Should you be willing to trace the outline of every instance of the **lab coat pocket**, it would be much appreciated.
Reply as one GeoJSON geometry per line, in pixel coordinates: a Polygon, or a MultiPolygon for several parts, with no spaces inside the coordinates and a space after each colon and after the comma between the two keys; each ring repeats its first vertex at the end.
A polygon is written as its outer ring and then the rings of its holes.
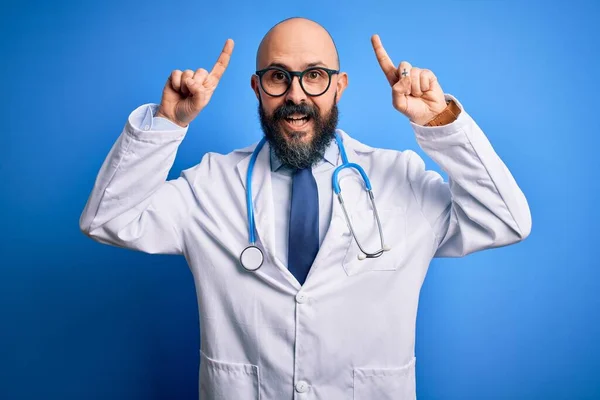
{"type": "MultiPolygon", "coordinates": [[[[384,242],[390,249],[378,257],[360,259],[362,253],[356,241],[349,232],[348,227],[349,242],[343,265],[345,271],[348,276],[370,271],[392,271],[397,270],[404,255],[404,250],[406,239],[406,221],[404,207],[395,207],[382,210],[378,210],[383,232],[384,242]]],[[[380,236],[377,222],[372,209],[354,211],[350,217],[355,234],[364,250],[368,252],[375,252],[381,248],[380,236]]]]}
{"type": "Polygon", "coordinates": [[[416,359],[414,356],[411,361],[402,367],[396,368],[354,368],[354,400],[412,400],[416,399],[415,363],[416,359]]]}
{"type": "Polygon", "coordinates": [[[259,383],[259,369],[256,365],[218,361],[208,357],[201,350],[200,354],[199,395],[200,400],[227,400],[231,399],[242,400],[260,400],[259,383]]]}

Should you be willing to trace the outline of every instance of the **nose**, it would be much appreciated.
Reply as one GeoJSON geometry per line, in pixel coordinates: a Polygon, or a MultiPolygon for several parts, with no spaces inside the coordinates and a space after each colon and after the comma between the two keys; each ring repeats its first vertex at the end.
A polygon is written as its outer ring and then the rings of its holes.
{"type": "Polygon", "coordinates": [[[297,76],[292,76],[291,84],[285,96],[285,101],[289,100],[296,104],[300,104],[300,102],[306,102],[307,96],[300,84],[300,78],[297,76]]]}

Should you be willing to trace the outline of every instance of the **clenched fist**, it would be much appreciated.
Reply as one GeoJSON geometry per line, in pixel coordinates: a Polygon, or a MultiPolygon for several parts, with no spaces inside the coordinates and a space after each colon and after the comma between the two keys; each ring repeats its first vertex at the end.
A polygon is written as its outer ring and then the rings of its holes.
{"type": "Polygon", "coordinates": [[[444,93],[435,76],[431,70],[412,67],[410,63],[402,61],[397,68],[385,50],[378,35],[374,35],[371,39],[374,51],[378,61],[392,88],[392,96],[393,106],[413,122],[420,125],[426,124],[446,108],[444,93]]]}
{"type": "Polygon", "coordinates": [[[185,127],[195,118],[208,103],[229,63],[233,49],[234,43],[232,39],[228,39],[215,65],[210,73],[206,69],[200,68],[195,71],[189,70],[182,71],[178,70],[174,70],[169,77],[164,88],[160,106],[156,116],[167,118],[178,125],[185,127]]]}

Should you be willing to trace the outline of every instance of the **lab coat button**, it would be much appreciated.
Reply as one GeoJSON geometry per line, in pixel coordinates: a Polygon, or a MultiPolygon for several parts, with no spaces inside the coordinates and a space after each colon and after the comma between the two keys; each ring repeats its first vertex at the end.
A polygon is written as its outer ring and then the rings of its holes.
{"type": "Polygon", "coordinates": [[[301,304],[305,303],[308,299],[308,296],[303,293],[298,293],[296,296],[296,302],[300,304],[301,304]]]}
{"type": "Polygon", "coordinates": [[[144,126],[144,130],[148,131],[150,128],[151,127],[147,124],[144,126]]]}
{"type": "Polygon", "coordinates": [[[300,393],[304,393],[308,391],[309,390],[309,386],[307,382],[303,381],[298,381],[295,387],[296,391],[300,393]]]}

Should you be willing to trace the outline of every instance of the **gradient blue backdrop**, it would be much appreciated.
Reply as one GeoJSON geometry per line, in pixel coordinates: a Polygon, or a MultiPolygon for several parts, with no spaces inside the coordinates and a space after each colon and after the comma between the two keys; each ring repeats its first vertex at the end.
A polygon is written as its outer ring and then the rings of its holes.
{"type": "MultiPolygon", "coordinates": [[[[392,108],[390,89],[374,57],[369,36],[378,32],[394,61],[434,70],[445,92],[454,94],[478,122],[525,192],[533,213],[533,233],[524,243],[456,259],[434,260],[422,290],[417,331],[417,390],[419,399],[600,399],[600,263],[593,253],[598,231],[599,61],[599,7],[593,2],[528,2],[476,1],[356,3],[314,2],[162,2],[150,0],[88,2],[3,1],[0,17],[1,96],[0,195],[0,399],[193,399],[197,398],[198,320],[193,280],[183,258],[147,255],[97,244],[80,233],[77,222],[98,170],[131,111],[140,104],[159,101],[163,84],[172,69],[211,68],[226,38],[237,41],[231,63],[208,107],[189,129],[170,176],[198,163],[206,151],[227,152],[260,139],[256,99],[249,86],[257,44],[269,28],[283,18],[298,15],[315,19],[329,29],[339,46],[342,68],[349,73],[349,85],[340,105],[342,128],[372,146],[419,150],[407,120],[392,108]]],[[[427,157],[427,168],[438,169],[427,157]]]]}

